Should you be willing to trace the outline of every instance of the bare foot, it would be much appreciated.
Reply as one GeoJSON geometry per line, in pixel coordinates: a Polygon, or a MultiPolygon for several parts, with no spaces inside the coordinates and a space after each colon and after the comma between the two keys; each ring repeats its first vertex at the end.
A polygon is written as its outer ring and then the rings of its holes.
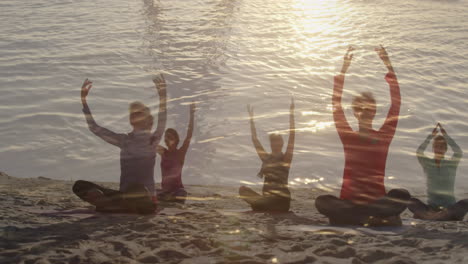
{"type": "Polygon", "coordinates": [[[413,217],[416,219],[429,220],[436,221],[440,221],[447,220],[450,216],[449,211],[446,209],[442,209],[444,210],[436,211],[432,211],[422,212],[414,215],[413,217]]]}

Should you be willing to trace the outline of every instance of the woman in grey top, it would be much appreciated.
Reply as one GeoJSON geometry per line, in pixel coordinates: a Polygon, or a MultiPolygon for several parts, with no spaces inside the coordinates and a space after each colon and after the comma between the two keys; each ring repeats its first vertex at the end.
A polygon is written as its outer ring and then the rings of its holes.
{"type": "Polygon", "coordinates": [[[95,121],[88,106],[86,98],[92,86],[92,82],[86,79],[81,90],[81,98],[83,106],[83,112],[86,118],[87,123],[91,132],[105,141],[121,149],[120,156],[120,164],[121,170],[119,191],[105,188],[90,182],[80,180],[75,183],[73,187],[73,192],[83,200],[95,205],[97,211],[114,212],[149,213],[153,212],[156,208],[156,197],[154,179],[154,169],[157,147],[165,129],[166,119],[166,83],[162,75],[154,80],[160,99],[157,129],[152,133],[153,123],[153,117],[150,112],[149,108],[140,102],[134,102],[130,104],[129,111],[129,120],[133,130],[129,133],[116,133],[98,125],[95,121]]]}
{"type": "Polygon", "coordinates": [[[287,148],[285,153],[282,152],[283,142],[281,135],[275,134],[270,134],[270,140],[272,152],[267,154],[257,137],[254,121],[254,116],[253,109],[249,104],[248,109],[250,117],[250,121],[252,140],[258,155],[262,162],[262,167],[258,176],[264,179],[264,184],[261,196],[257,193],[248,187],[244,186],[240,186],[239,193],[240,197],[250,205],[254,211],[264,211],[289,212],[291,196],[288,187],[288,177],[293,155],[295,136],[294,107],[294,102],[292,99],[290,109],[290,133],[287,148]]]}

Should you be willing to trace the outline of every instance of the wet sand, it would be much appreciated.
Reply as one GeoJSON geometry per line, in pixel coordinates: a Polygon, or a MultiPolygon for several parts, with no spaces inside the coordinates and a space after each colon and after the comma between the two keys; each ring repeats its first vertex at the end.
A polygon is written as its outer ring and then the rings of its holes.
{"type": "MultiPolygon", "coordinates": [[[[144,216],[134,215],[95,213],[90,206],[75,197],[71,191],[72,182],[53,180],[45,178],[16,178],[0,173],[0,203],[2,207],[0,218],[0,263],[204,263],[354,263],[468,263],[468,222],[436,222],[412,220],[409,212],[405,211],[402,218],[405,224],[402,228],[386,229],[348,228],[327,228],[327,219],[317,213],[314,207],[314,198],[327,192],[321,190],[293,188],[292,213],[273,215],[247,212],[248,208],[236,195],[236,187],[186,185],[191,199],[184,206],[166,207],[157,214],[144,216]]],[[[102,183],[108,187],[119,188],[116,183],[102,183]]]]}

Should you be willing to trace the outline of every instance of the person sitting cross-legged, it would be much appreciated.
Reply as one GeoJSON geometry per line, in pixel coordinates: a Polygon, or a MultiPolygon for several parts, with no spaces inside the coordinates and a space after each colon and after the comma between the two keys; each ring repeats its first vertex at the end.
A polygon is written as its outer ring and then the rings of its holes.
{"type": "Polygon", "coordinates": [[[292,161],[294,148],[295,136],[295,129],[294,112],[295,106],[292,98],[290,109],[290,126],[289,137],[285,153],[282,152],[283,144],[282,136],[277,134],[270,134],[271,153],[266,152],[259,140],[257,136],[254,120],[253,108],[249,105],[248,110],[250,117],[250,123],[252,140],[258,155],[262,163],[261,171],[256,175],[264,179],[262,194],[259,194],[250,188],[245,186],[239,187],[239,194],[242,199],[250,205],[253,211],[262,212],[277,212],[284,213],[288,212],[290,208],[291,196],[288,186],[288,179],[292,161]]]}
{"type": "Polygon", "coordinates": [[[401,225],[401,220],[399,216],[407,207],[410,195],[405,189],[394,189],[386,193],[384,184],[386,161],[390,144],[396,131],[401,101],[399,85],[394,71],[387,53],[383,47],[377,48],[376,51],[388,69],[386,80],[390,86],[391,104],[387,117],[382,127],[378,130],[373,130],[372,125],[376,110],[376,102],[371,93],[363,93],[353,99],[353,112],[359,123],[359,131],[353,131],[346,119],[341,102],[345,74],[352,61],[351,46],[344,58],[341,74],[335,77],[334,91],[332,100],[334,121],[340,138],[343,144],[345,157],[345,166],[340,198],[330,195],[323,195],[316,198],[315,203],[317,210],[328,218],[330,223],[334,225],[342,225],[387,226],[401,225]]]}
{"type": "Polygon", "coordinates": [[[83,111],[90,131],[108,143],[120,148],[120,186],[119,190],[115,190],[109,189],[88,181],[80,180],[76,181],[72,188],[73,192],[81,199],[95,206],[97,211],[111,213],[130,213],[147,214],[154,213],[157,208],[157,201],[154,180],[154,170],[156,154],[156,150],[164,131],[166,123],[166,83],[162,75],[153,80],[160,99],[159,105],[158,122],[156,130],[152,133],[153,125],[153,118],[149,108],[140,102],[134,102],[129,105],[129,120],[132,130],[130,133],[116,133],[97,124],[92,115],[86,99],[92,86],[92,82],[86,79],[81,88],[81,99],[83,107],[83,111]]]}
{"type": "Polygon", "coordinates": [[[414,218],[420,219],[442,221],[459,221],[463,220],[465,215],[468,211],[468,199],[461,200],[457,202],[454,193],[454,186],[457,168],[463,154],[461,149],[447,133],[439,122],[432,132],[419,147],[416,152],[418,160],[423,169],[427,179],[427,185],[428,205],[416,198],[411,199],[408,209],[414,214],[414,218]],[[423,153],[432,139],[434,158],[429,158],[423,153]],[[449,159],[445,159],[445,154],[447,150],[447,144],[453,149],[453,156],[449,159]],[[437,135],[438,127],[442,135],[437,135]]]}

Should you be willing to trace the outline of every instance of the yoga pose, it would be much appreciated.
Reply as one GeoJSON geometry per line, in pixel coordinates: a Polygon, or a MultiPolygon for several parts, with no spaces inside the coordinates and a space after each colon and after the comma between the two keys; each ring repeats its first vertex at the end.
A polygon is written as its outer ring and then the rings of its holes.
{"type": "Polygon", "coordinates": [[[241,186],[239,190],[240,197],[250,205],[254,211],[283,212],[288,212],[290,207],[290,192],[288,188],[288,177],[293,155],[295,136],[294,111],[294,102],[292,98],[290,109],[290,133],[287,148],[285,153],[282,152],[283,144],[282,136],[277,134],[270,134],[270,140],[272,153],[267,153],[264,149],[257,137],[254,121],[254,114],[253,109],[250,105],[247,107],[250,117],[250,124],[253,144],[259,157],[262,162],[262,167],[257,176],[264,179],[262,195],[245,186],[241,186]]]}
{"type": "Polygon", "coordinates": [[[414,218],[430,220],[447,221],[447,220],[462,221],[468,210],[468,199],[463,200],[456,202],[454,191],[454,186],[457,168],[463,154],[461,149],[447,133],[439,122],[432,132],[418,148],[416,154],[419,162],[423,169],[427,179],[427,185],[428,205],[413,197],[408,207],[414,214],[414,218]],[[434,158],[429,158],[423,153],[432,139],[433,145],[434,158]],[[447,144],[453,149],[453,156],[449,159],[445,159],[445,154],[447,150],[447,144]],[[437,128],[440,128],[441,135],[437,135],[437,128]]]}
{"type": "Polygon", "coordinates": [[[194,127],[194,121],[195,105],[193,102],[190,106],[190,119],[187,132],[186,137],[181,147],[177,149],[179,142],[179,136],[176,130],[172,128],[168,128],[166,131],[164,140],[166,144],[167,148],[158,145],[158,153],[161,157],[161,173],[162,175],[161,190],[157,190],[158,200],[168,202],[177,202],[184,203],[186,199],[187,194],[182,183],[182,171],[186,154],[190,145],[194,127]]]}
{"type": "Polygon", "coordinates": [[[166,119],[166,83],[162,75],[154,80],[160,99],[159,106],[158,123],[156,131],[151,133],[153,125],[153,117],[150,112],[150,109],[140,102],[134,102],[130,104],[129,110],[130,114],[129,119],[130,123],[133,128],[132,132],[126,134],[113,132],[98,125],[95,121],[88,106],[86,98],[92,86],[92,82],[86,79],[81,89],[81,98],[83,106],[83,111],[90,131],[108,143],[120,148],[120,164],[121,170],[119,191],[108,189],[87,181],[78,180],[73,187],[73,192],[83,200],[95,205],[97,211],[106,212],[119,212],[140,213],[144,214],[154,212],[156,208],[156,203],[154,177],[154,167],[157,147],[165,129],[166,119]]]}
{"type": "Polygon", "coordinates": [[[353,47],[349,48],[345,56],[341,72],[334,80],[334,88],[332,101],[333,107],[333,115],[336,128],[343,145],[345,157],[345,166],[340,198],[330,195],[319,196],[316,200],[316,206],[319,212],[328,217],[331,224],[376,225],[397,225],[402,223],[398,215],[406,209],[406,202],[411,198],[407,190],[397,189],[391,190],[386,194],[384,183],[385,169],[388,149],[396,130],[401,102],[400,91],[396,76],[385,48],[381,46],[375,50],[389,71],[385,78],[390,87],[391,105],[386,119],[380,130],[373,130],[372,124],[376,111],[376,103],[372,93],[364,92],[354,98],[352,104],[354,115],[358,119],[359,131],[353,131],[346,119],[341,102],[345,75],[351,63],[353,47]]]}

